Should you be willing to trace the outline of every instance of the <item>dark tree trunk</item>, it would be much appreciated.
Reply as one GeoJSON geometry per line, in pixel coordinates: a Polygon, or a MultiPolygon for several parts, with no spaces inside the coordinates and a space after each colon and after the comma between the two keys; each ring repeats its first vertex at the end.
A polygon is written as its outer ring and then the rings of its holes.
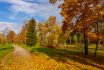
{"type": "Polygon", "coordinates": [[[88,42],[87,35],[86,31],[87,27],[83,22],[83,30],[84,42],[84,47],[85,45],[84,51],[85,55],[88,55],[88,42]]]}
{"type": "Polygon", "coordinates": [[[77,43],[80,43],[80,36],[81,35],[77,34],[77,43]]]}
{"type": "Polygon", "coordinates": [[[96,45],[95,54],[95,58],[96,56],[98,45],[99,40],[98,33],[99,33],[98,28],[98,21],[96,27],[97,25],[97,36],[96,45]]]}
{"type": "Polygon", "coordinates": [[[87,54],[88,56],[88,43],[87,36],[84,28],[84,34],[83,32],[84,38],[84,39],[85,51],[84,50],[86,56],[87,54]]]}
{"type": "Polygon", "coordinates": [[[12,43],[13,45],[13,41],[12,39],[12,43]]]}
{"type": "Polygon", "coordinates": [[[71,44],[74,44],[74,40],[73,39],[74,35],[72,33],[71,38],[71,44]]]}

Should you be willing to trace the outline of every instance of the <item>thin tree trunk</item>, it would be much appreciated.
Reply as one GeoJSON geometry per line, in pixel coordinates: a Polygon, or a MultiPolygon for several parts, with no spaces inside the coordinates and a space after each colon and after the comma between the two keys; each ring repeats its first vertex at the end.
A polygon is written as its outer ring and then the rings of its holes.
{"type": "Polygon", "coordinates": [[[74,44],[73,35],[72,33],[71,38],[71,44],[74,44]]]}
{"type": "Polygon", "coordinates": [[[79,33],[78,35],[77,33],[77,43],[81,43],[79,41],[80,37],[79,33]]]}
{"type": "Polygon", "coordinates": [[[88,41],[86,31],[86,24],[85,26],[83,22],[83,30],[84,42],[84,47],[85,45],[84,51],[85,55],[88,55],[88,41]]]}
{"type": "Polygon", "coordinates": [[[65,38],[64,47],[66,50],[66,40],[65,38]]]}
{"type": "Polygon", "coordinates": [[[84,39],[85,51],[85,55],[88,55],[88,42],[87,37],[85,31],[85,29],[83,35],[84,33],[84,39]]]}
{"type": "Polygon", "coordinates": [[[99,33],[98,28],[98,21],[97,24],[97,38],[96,45],[95,54],[95,58],[96,56],[98,45],[99,40],[98,33],[99,33]]]}
{"type": "Polygon", "coordinates": [[[70,45],[72,43],[71,40],[71,36],[70,39],[70,45]]]}

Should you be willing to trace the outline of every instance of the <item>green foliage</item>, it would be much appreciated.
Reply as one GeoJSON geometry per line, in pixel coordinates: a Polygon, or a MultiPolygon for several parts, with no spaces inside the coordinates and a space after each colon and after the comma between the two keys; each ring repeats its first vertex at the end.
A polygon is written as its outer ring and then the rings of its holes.
{"type": "Polygon", "coordinates": [[[35,48],[37,48],[41,47],[39,44],[38,42],[35,46],[36,47],[32,46],[28,46],[24,44],[17,44],[23,48],[27,49],[27,50],[31,51],[35,48]]]}
{"type": "Polygon", "coordinates": [[[56,17],[54,16],[50,16],[47,21],[44,22],[44,24],[38,24],[38,39],[40,40],[38,40],[40,43],[40,45],[45,46],[51,47],[52,48],[57,46],[58,45],[59,35],[61,31],[61,29],[59,25],[58,25],[56,21],[56,17]]]}
{"type": "Polygon", "coordinates": [[[30,46],[35,46],[37,42],[37,36],[36,25],[36,21],[33,19],[31,19],[28,23],[27,33],[27,37],[26,44],[30,46]]]}
{"type": "Polygon", "coordinates": [[[77,36],[74,36],[73,39],[76,44],[77,44],[77,36]]]}
{"type": "Polygon", "coordinates": [[[0,44],[0,58],[2,58],[6,55],[13,51],[13,49],[12,44],[7,44],[7,42],[4,46],[4,44],[0,44]]]}

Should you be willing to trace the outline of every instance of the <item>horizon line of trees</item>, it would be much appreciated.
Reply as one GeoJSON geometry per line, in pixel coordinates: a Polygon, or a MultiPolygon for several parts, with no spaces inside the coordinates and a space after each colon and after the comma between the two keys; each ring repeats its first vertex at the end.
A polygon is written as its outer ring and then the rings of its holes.
{"type": "MultiPolygon", "coordinates": [[[[73,31],[72,29],[68,29],[65,31],[62,30],[63,26],[58,25],[57,20],[56,22],[56,17],[54,16],[50,16],[45,22],[41,23],[37,23],[33,18],[31,19],[27,22],[25,24],[22,28],[20,32],[21,33],[16,34],[15,32],[11,30],[12,31],[7,31],[6,29],[7,33],[6,35],[2,34],[0,34],[0,43],[6,43],[6,42],[10,43],[14,43],[25,44],[29,46],[36,46],[37,44],[43,46],[43,47],[56,48],[61,48],[62,45],[63,48],[67,48],[67,44],[77,45],[79,44],[83,44],[85,43],[83,33],[84,32],[80,32],[83,30],[79,29],[73,28],[73,31]]],[[[92,27],[93,30],[88,31],[87,35],[88,45],[92,44],[96,44],[97,38],[96,32],[99,27],[98,35],[99,33],[99,39],[98,44],[102,44],[103,46],[104,40],[104,22],[99,22],[98,28],[97,26],[92,27]]],[[[96,50],[97,52],[97,49],[96,50]]]]}

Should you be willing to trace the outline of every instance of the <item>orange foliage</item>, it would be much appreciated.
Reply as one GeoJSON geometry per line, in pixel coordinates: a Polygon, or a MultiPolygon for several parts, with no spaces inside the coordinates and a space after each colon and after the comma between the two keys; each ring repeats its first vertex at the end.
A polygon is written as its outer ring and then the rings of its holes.
{"type": "Polygon", "coordinates": [[[95,33],[89,32],[88,35],[88,39],[91,41],[95,41],[97,39],[97,35],[95,33]]]}

